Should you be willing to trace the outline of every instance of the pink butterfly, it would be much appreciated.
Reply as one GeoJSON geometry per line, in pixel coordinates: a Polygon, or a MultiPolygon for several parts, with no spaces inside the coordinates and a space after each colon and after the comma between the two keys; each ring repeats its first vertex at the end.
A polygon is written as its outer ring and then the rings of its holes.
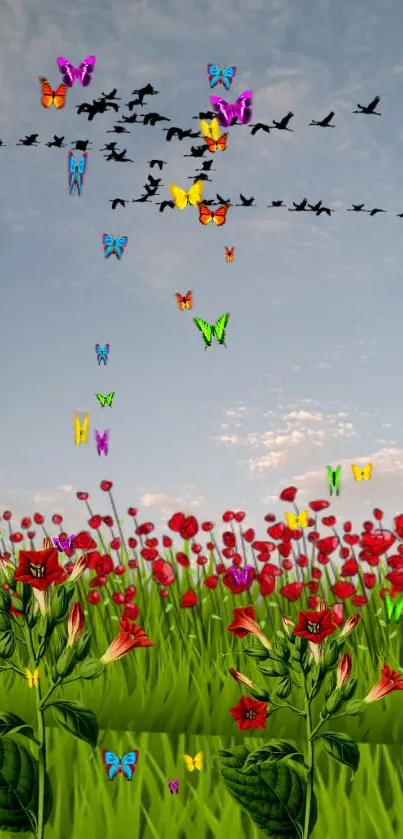
{"type": "Polygon", "coordinates": [[[179,791],[179,780],[177,777],[174,781],[169,779],[167,780],[167,784],[171,793],[172,794],[176,793],[177,795],[179,791]]]}
{"type": "Polygon", "coordinates": [[[249,585],[252,580],[254,570],[251,565],[247,565],[243,568],[232,566],[228,569],[228,573],[232,575],[235,583],[240,586],[241,585],[249,585]]]}
{"type": "Polygon", "coordinates": [[[74,67],[65,57],[57,57],[57,63],[64,82],[68,87],[72,87],[75,82],[79,81],[85,88],[90,84],[96,61],[96,56],[87,56],[84,60],[78,67],[74,67]]]}
{"type": "Polygon", "coordinates": [[[97,451],[99,456],[103,453],[104,455],[108,455],[109,445],[109,429],[105,430],[102,436],[99,431],[94,428],[94,434],[97,447],[97,451]]]}
{"type": "Polygon", "coordinates": [[[210,101],[217,116],[219,123],[222,127],[229,127],[234,119],[243,124],[248,124],[252,118],[252,109],[253,91],[250,89],[241,93],[234,103],[230,103],[218,96],[210,96],[210,101]]]}

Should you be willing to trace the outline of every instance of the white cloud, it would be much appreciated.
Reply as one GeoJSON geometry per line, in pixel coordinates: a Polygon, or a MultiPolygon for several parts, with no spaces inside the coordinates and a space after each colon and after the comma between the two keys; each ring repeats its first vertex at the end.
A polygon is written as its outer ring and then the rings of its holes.
{"type": "Polygon", "coordinates": [[[185,512],[189,510],[200,506],[204,500],[201,494],[194,488],[189,487],[184,489],[180,495],[176,496],[171,496],[165,493],[157,492],[146,492],[140,498],[140,508],[151,508],[157,510],[164,515],[170,515],[175,512],[180,511],[185,512]]]}

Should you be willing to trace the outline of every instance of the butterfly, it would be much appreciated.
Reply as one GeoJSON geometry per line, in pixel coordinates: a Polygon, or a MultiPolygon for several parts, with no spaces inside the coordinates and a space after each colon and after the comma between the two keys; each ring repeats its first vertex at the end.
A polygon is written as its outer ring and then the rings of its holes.
{"type": "Polygon", "coordinates": [[[237,66],[224,67],[222,70],[218,65],[211,64],[207,64],[207,74],[209,78],[210,88],[214,88],[217,84],[222,84],[228,91],[236,74],[237,66]]]}
{"type": "Polygon", "coordinates": [[[99,393],[95,393],[95,395],[102,407],[108,406],[112,407],[113,397],[114,399],[115,392],[111,392],[107,395],[103,395],[99,393]]]}
{"type": "Polygon", "coordinates": [[[128,781],[131,781],[135,772],[139,757],[139,750],[134,750],[124,755],[121,760],[115,753],[104,749],[102,752],[102,756],[108,777],[111,782],[120,773],[124,775],[128,781]]]}
{"type": "Polygon", "coordinates": [[[75,159],[73,152],[69,150],[68,157],[69,183],[69,193],[72,194],[75,185],[77,188],[78,195],[81,195],[87,163],[87,154],[85,151],[78,163],[75,159]]]}
{"type": "Polygon", "coordinates": [[[329,484],[329,492],[331,496],[335,490],[336,495],[339,496],[340,492],[341,468],[340,464],[336,469],[328,465],[327,468],[327,473],[329,484]]]}
{"type": "Polygon", "coordinates": [[[203,769],[203,753],[199,751],[194,758],[188,755],[183,755],[186,767],[188,771],[192,772],[197,769],[199,771],[203,769]]]}
{"type": "Polygon", "coordinates": [[[180,293],[175,293],[176,298],[178,307],[181,311],[186,309],[189,310],[193,308],[193,295],[192,291],[188,291],[183,297],[180,293]]]}
{"type": "Polygon", "coordinates": [[[217,118],[214,118],[210,124],[204,120],[200,120],[200,128],[203,139],[208,148],[211,153],[214,153],[218,150],[223,151],[227,149],[227,143],[228,133],[221,134],[220,125],[217,118]]]}
{"type": "Polygon", "coordinates": [[[109,234],[103,233],[102,239],[104,251],[105,258],[108,258],[111,254],[115,254],[118,259],[121,259],[128,242],[128,236],[122,235],[118,237],[115,237],[109,234]]]}
{"type": "Polygon", "coordinates": [[[253,578],[254,570],[251,565],[246,565],[243,569],[235,566],[231,566],[228,570],[228,574],[229,572],[233,578],[235,583],[240,586],[243,585],[248,585],[252,582],[253,578]]]}
{"type": "Polygon", "coordinates": [[[240,124],[248,124],[252,118],[252,109],[253,91],[250,89],[241,93],[234,103],[230,103],[218,96],[211,96],[210,101],[217,116],[220,125],[227,128],[235,118],[240,124]]]}
{"type": "Polygon", "coordinates": [[[228,209],[228,205],[224,205],[220,206],[217,210],[210,210],[206,205],[202,204],[199,207],[199,219],[200,223],[204,225],[208,225],[212,220],[218,226],[223,226],[226,222],[226,216],[228,209]]]}
{"type": "Polygon", "coordinates": [[[84,419],[82,425],[81,425],[77,414],[75,412],[73,417],[74,425],[74,431],[75,445],[78,446],[81,444],[87,444],[88,440],[89,420],[90,420],[89,413],[85,413],[84,419]]]}
{"type": "Polygon", "coordinates": [[[353,463],[351,467],[353,475],[356,481],[364,480],[369,481],[372,475],[373,465],[372,463],[369,463],[362,468],[354,464],[353,463]]]}
{"type": "Polygon", "coordinates": [[[26,678],[28,681],[28,685],[30,688],[35,687],[37,687],[39,683],[39,668],[36,668],[33,675],[27,666],[25,669],[25,674],[26,678]]]}
{"type": "Polygon", "coordinates": [[[47,109],[53,104],[57,110],[65,107],[66,101],[67,86],[64,83],[59,85],[56,90],[53,90],[47,79],[41,75],[38,79],[41,86],[41,103],[43,107],[47,109]]]}
{"type": "Polygon", "coordinates": [[[397,624],[399,620],[403,611],[403,599],[402,597],[398,604],[395,604],[387,591],[384,599],[386,618],[388,622],[393,618],[397,624]]]}
{"type": "Polygon", "coordinates": [[[98,364],[100,365],[103,360],[105,366],[108,360],[108,356],[110,348],[110,344],[106,344],[103,346],[97,343],[95,346],[95,350],[97,355],[98,364]]]}
{"type": "Polygon", "coordinates": [[[229,262],[233,262],[234,258],[235,247],[230,248],[226,246],[225,249],[225,258],[227,263],[229,262]]]}
{"type": "Polygon", "coordinates": [[[230,313],[226,313],[219,318],[213,326],[200,318],[194,318],[193,321],[202,334],[203,340],[205,344],[205,350],[209,347],[211,347],[214,335],[219,344],[226,346],[225,341],[225,331],[230,317],[230,313]]]}
{"type": "Polygon", "coordinates": [[[171,794],[175,794],[174,793],[178,794],[179,790],[179,780],[177,777],[174,781],[169,779],[167,779],[167,784],[171,794]]]}
{"type": "Polygon", "coordinates": [[[202,196],[204,184],[202,180],[197,180],[187,192],[180,187],[173,184],[170,184],[168,188],[174,200],[174,204],[178,209],[182,210],[189,204],[193,206],[199,204],[202,200],[202,196]]]}
{"type": "Polygon", "coordinates": [[[71,550],[73,542],[75,538],[75,534],[69,536],[65,539],[61,536],[53,540],[55,545],[58,549],[59,552],[63,552],[66,550],[71,550]]]}
{"type": "Polygon", "coordinates": [[[94,429],[94,434],[97,446],[98,455],[100,456],[102,452],[103,453],[108,456],[109,440],[109,430],[104,430],[102,437],[98,430],[94,429]]]}
{"type": "Polygon", "coordinates": [[[96,61],[96,56],[87,56],[84,60],[78,67],[74,67],[68,60],[63,57],[58,57],[57,62],[59,70],[63,77],[63,81],[68,87],[72,87],[75,82],[79,81],[82,86],[86,87],[90,84],[96,61]]]}
{"type": "Polygon", "coordinates": [[[309,511],[303,509],[298,516],[290,513],[285,513],[285,517],[288,527],[293,530],[299,527],[302,528],[308,526],[309,520],[309,511]]]}

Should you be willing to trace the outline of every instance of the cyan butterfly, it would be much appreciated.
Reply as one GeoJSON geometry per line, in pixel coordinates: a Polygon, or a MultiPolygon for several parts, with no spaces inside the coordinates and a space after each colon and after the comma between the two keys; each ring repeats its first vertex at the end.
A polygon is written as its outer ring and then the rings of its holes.
{"type": "Polygon", "coordinates": [[[207,73],[209,78],[210,88],[213,88],[220,83],[224,86],[226,90],[229,90],[236,73],[237,66],[224,67],[222,70],[218,65],[211,64],[207,64],[207,73]]]}
{"type": "Polygon", "coordinates": [[[135,772],[139,757],[139,750],[133,750],[124,755],[121,759],[114,753],[107,750],[102,750],[102,756],[103,760],[109,780],[112,781],[120,773],[124,775],[127,780],[131,781],[135,772]]]}
{"type": "Polygon", "coordinates": [[[102,237],[105,258],[107,258],[113,254],[120,260],[128,243],[128,236],[123,235],[116,237],[109,234],[104,233],[102,237]]]}
{"type": "Polygon", "coordinates": [[[97,356],[98,366],[103,361],[104,365],[107,364],[110,347],[110,344],[108,343],[103,346],[98,343],[95,345],[95,349],[97,356]]]}
{"type": "Polygon", "coordinates": [[[84,181],[84,175],[86,170],[87,160],[87,152],[84,153],[78,163],[75,159],[73,152],[69,150],[68,157],[69,183],[69,194],[72,194],[74,187],[76,186],[78,195],[81,195],[84,181]]]}

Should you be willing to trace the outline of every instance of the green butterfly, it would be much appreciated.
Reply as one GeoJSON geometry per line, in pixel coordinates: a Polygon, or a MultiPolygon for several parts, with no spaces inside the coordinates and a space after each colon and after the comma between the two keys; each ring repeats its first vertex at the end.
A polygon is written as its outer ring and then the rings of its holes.
{"type": "Polygon", "coordinates": [[[331,496],[335,490],[337,496],[339,496],[340,492],[341,468],[340,464],[336,469],[328,465],[327,468],[327,473],[329,484],[329,492],[331,496]]]}
{"type": "Polygon", "coordinates": [[[205,344],[205,350],[209,347],[211,347],[213,338],[215,336],[218,343],[226,347],[225,340],[225,331],[230,317],[230,313],[226,313],[219,318],[213,326],[200,318],[194,318],[193,321],[202,334],[203,340],[205,344]]]}
{"type": "Polygon", "coordinates": [[[397,605],[394,602],[388,593],[385,593],[385,600],[384,598],[386,618],[389,623],[393,617],[396,623],[398,622],[403,611],[403,597],[397,605]]]}
{"type": "Polygon", "coordinates": [[[112,407],[113,397],[114,399],[115,392],[111,392],[107,395],[103,395],[99,393],[94,394],[99,401],[102,407],[108,406],[112,407]]]}

